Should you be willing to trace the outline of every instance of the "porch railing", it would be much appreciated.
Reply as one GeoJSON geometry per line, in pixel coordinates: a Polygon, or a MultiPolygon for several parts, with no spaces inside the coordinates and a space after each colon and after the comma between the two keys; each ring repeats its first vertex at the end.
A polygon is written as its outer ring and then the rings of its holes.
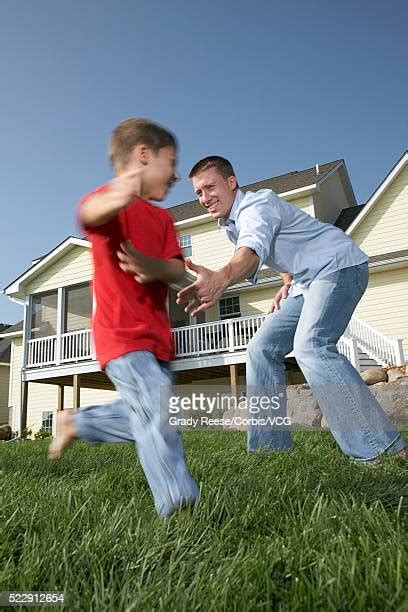
{"type": "MultiPolygon", "coordinates": [[[[175,346],[176,358],[181,359],[207,355],[242,351],[247,348],[249,341],[260,327],[267,315],[259,314],[253,316],[249,316],[175,328],[172,332],[175,346]]],[[[338,349],[359,371],[359,352],[362,351],[381,365],[400,365],[404,363],[402,341],[388,338],[357,317],[353,317],[345,333],[338,343],[338,349]]],[[[28,346],[26,367],[30,368],[57,365],[95,359],[90,330],[86,329],[52,336],[30,340],[28,346]]]]}
{"type": "Polygon", "coordinates": [[[26,367],[40,367],[52,365],[59,365],[63,363],[70,363],[85,360],[91,360],[95,358],[91,335],[91,330],[85,329],[62,334],[29,340],[28,344],[27,359],[26,367]]]}
{"type": "Polygon", "coordinates": [[[364,321],[355,316],[353,316],[349,324],[348,329],[350,336],[356,338],[359,348],[369,356],[383,366],[394,365],[404,365],[404,354],[402,340],[390,338],[386,336],[364,321]]]}

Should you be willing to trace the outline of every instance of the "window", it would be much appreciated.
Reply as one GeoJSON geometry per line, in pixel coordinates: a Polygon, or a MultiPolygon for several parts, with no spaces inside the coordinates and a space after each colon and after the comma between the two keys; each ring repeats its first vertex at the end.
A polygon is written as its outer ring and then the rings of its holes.
{"type": "Polygon", "coordinates": [[[183,249],[183,253],[185,257],[191,257],[192,255],[192,235],[188,234],[184,234],[186,235],[181,235],[179,239],[179,244],[182,249],[183,249]]]}
{"type": "Polygon", "coordinates": [[[85,284],[68,287],[65,289],[65,315],[64,328],[65,332],[87,329],[91,328],[92,302],[92,297],[89,284],[85,284]]]}
{"type": "Polygon", "coordinates": [[[58,296],[57,291],[53,291],[42,294],[33,295],[32,300],[31,329],[31,339],[40,338],[55,335],[57,332],[57,308],[58,296]]]}
{"type": "Polygon", "coordinates": [[[225,297],[220,299],[219,304],[220,318],[225,319],[239,317],[241,316],[240,305],[240,299],[238,294],[237,296],[225,297]]]}
{"type": "Polygon", "coordinates": [[[52,434],[53,418],[53,412],[51,411],[43,411],[42,414],[42,427],[43,427],[45,431],[52,434]]]}

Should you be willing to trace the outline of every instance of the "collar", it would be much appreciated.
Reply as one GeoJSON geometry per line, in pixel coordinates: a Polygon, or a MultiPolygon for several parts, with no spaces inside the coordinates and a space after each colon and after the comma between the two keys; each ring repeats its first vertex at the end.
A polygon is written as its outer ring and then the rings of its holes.
{"type": "Polygon", "coordinates": [[[232,224],[236,225],[235,224],[236,217],[239,204],[244,196],[243,192],[238,188],[235,199],[233,204],[228,218],[222,218],[218,219],[218,227],[226,228],[232,224]]]}

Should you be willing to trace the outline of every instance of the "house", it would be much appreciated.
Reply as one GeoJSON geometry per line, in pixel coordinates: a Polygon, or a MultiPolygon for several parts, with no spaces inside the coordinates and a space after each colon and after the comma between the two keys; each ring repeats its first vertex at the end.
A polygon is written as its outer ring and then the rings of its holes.
{"type": "MultiPolygon", "coordinates": [[[[36,261],[3,291],[24,306],[24,321],[2,335],[11,339],[10,388],[11,424],[14,431],[26,426],[36,431],[41,425],[51,432],[55,432],[55,412],[66,407],[108,402],[118,396],[95,360],[90,329],[92,303],[89,285],[92,274],[90,242],[71,236],[36,261]]],[[[315,217],[337,225],[351,234],[363,248],[368,247],[370,258],[370,287],[350,327],[339,343],[339,348],[359,370],[375,365],[399,364],[403,362],[402,337],[408,350],[406,316],[396,300],[391,317],[384,314],[384,302],[378,302],[378,295],[389,304],[394,296],[394,282],[402,296],[407,296],[408,284],[404,268],[408,217],[407,205],[408,181],[405,155],[363,208],[357,205],[344,160],[338,160],[301,171],[292,172],[243,187],[244,191],[270,187],[283,198],[315,217]],[[393,234],[384,242],[388,230],[384,216],[392,216],[393,234]]],[[[230,287],[216,305],[197,319],[190,317],[175,303],[176,287],[170,289],[169,306],[177,357],[172,365],[178,383],[226,384],[233,394],[245,381],[245,349],[249,340],[262,323],[268,307],[281,284],[281,279],[271,269],[263,268],[260,274],[260,281],[256,287],[245,281],[230,287]]],[[[203,211],[196,200],[171,208],[185,254],[196,262],[214,269],[226,264],[233,251],[233,246],[209,215],[203,211]]],[[[287,355],[287,384],[303,381],[292,355],[287,355]]]]}
{"type": "MultiPolygon", "coordinates": [[[[355,218],[349,217],[346,232],[369,256],[370,276],[367,290],[356,310],[356,316],[361,319],[386,336],[401,338],[405,355],[408,355],[408,151],[406,151],[374,192],[360,212],[355,218]]],[[[343,214],[351,214],[346,209],[343,214]]]]}

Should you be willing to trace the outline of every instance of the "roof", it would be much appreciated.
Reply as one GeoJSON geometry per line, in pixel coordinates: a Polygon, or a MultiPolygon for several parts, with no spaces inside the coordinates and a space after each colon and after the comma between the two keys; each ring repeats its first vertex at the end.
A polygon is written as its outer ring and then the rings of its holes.
{"type": "Polygon", "coordinates": [[[13,325],[5,324],[0,323],[0,363],[10,363],[11,355],[11,338],[7,335],[12,335],[17,332],[18,334],[22,333],[23,327],[23,320],[13,325]],[[1,337],[3,334],[7,337],[1,337]]]}
{"type": "Polygon", "coordinates": [[[337,227],[341,229],[345,232],[348,228],[353,222],[355,218],[359,215],[365,204],[361,204],[363,205],[354,206],[343,209],[340,213],[334,224],[337,227]]]}
{"type": "MultiPolygon", "coordinates": [[[[334,169],[338,165],[344,160],[337,160],[319,166],[319,174],[316,174],[316,167],[309,168],[305,170],[292,172],[239,187],[245,192],[249,190],[255,191],[261,189],[272,189],[276,194],[281,194],[308,186],[322,180],[324,176],[334,169]]],[[[173,206],[167,209],[172,215],[175,221],[180,221],[204,214],[202,208],[196,199],[185,203],[173,206]]]]}
{"type": "Polygon", "coordinates": [[[12,333],[23,330],[23,320],[21,320],[21,321],[15,324],[7,326],[7,328],[2,330],[1,331],[2,334],[7,334],[12,333]]]}

